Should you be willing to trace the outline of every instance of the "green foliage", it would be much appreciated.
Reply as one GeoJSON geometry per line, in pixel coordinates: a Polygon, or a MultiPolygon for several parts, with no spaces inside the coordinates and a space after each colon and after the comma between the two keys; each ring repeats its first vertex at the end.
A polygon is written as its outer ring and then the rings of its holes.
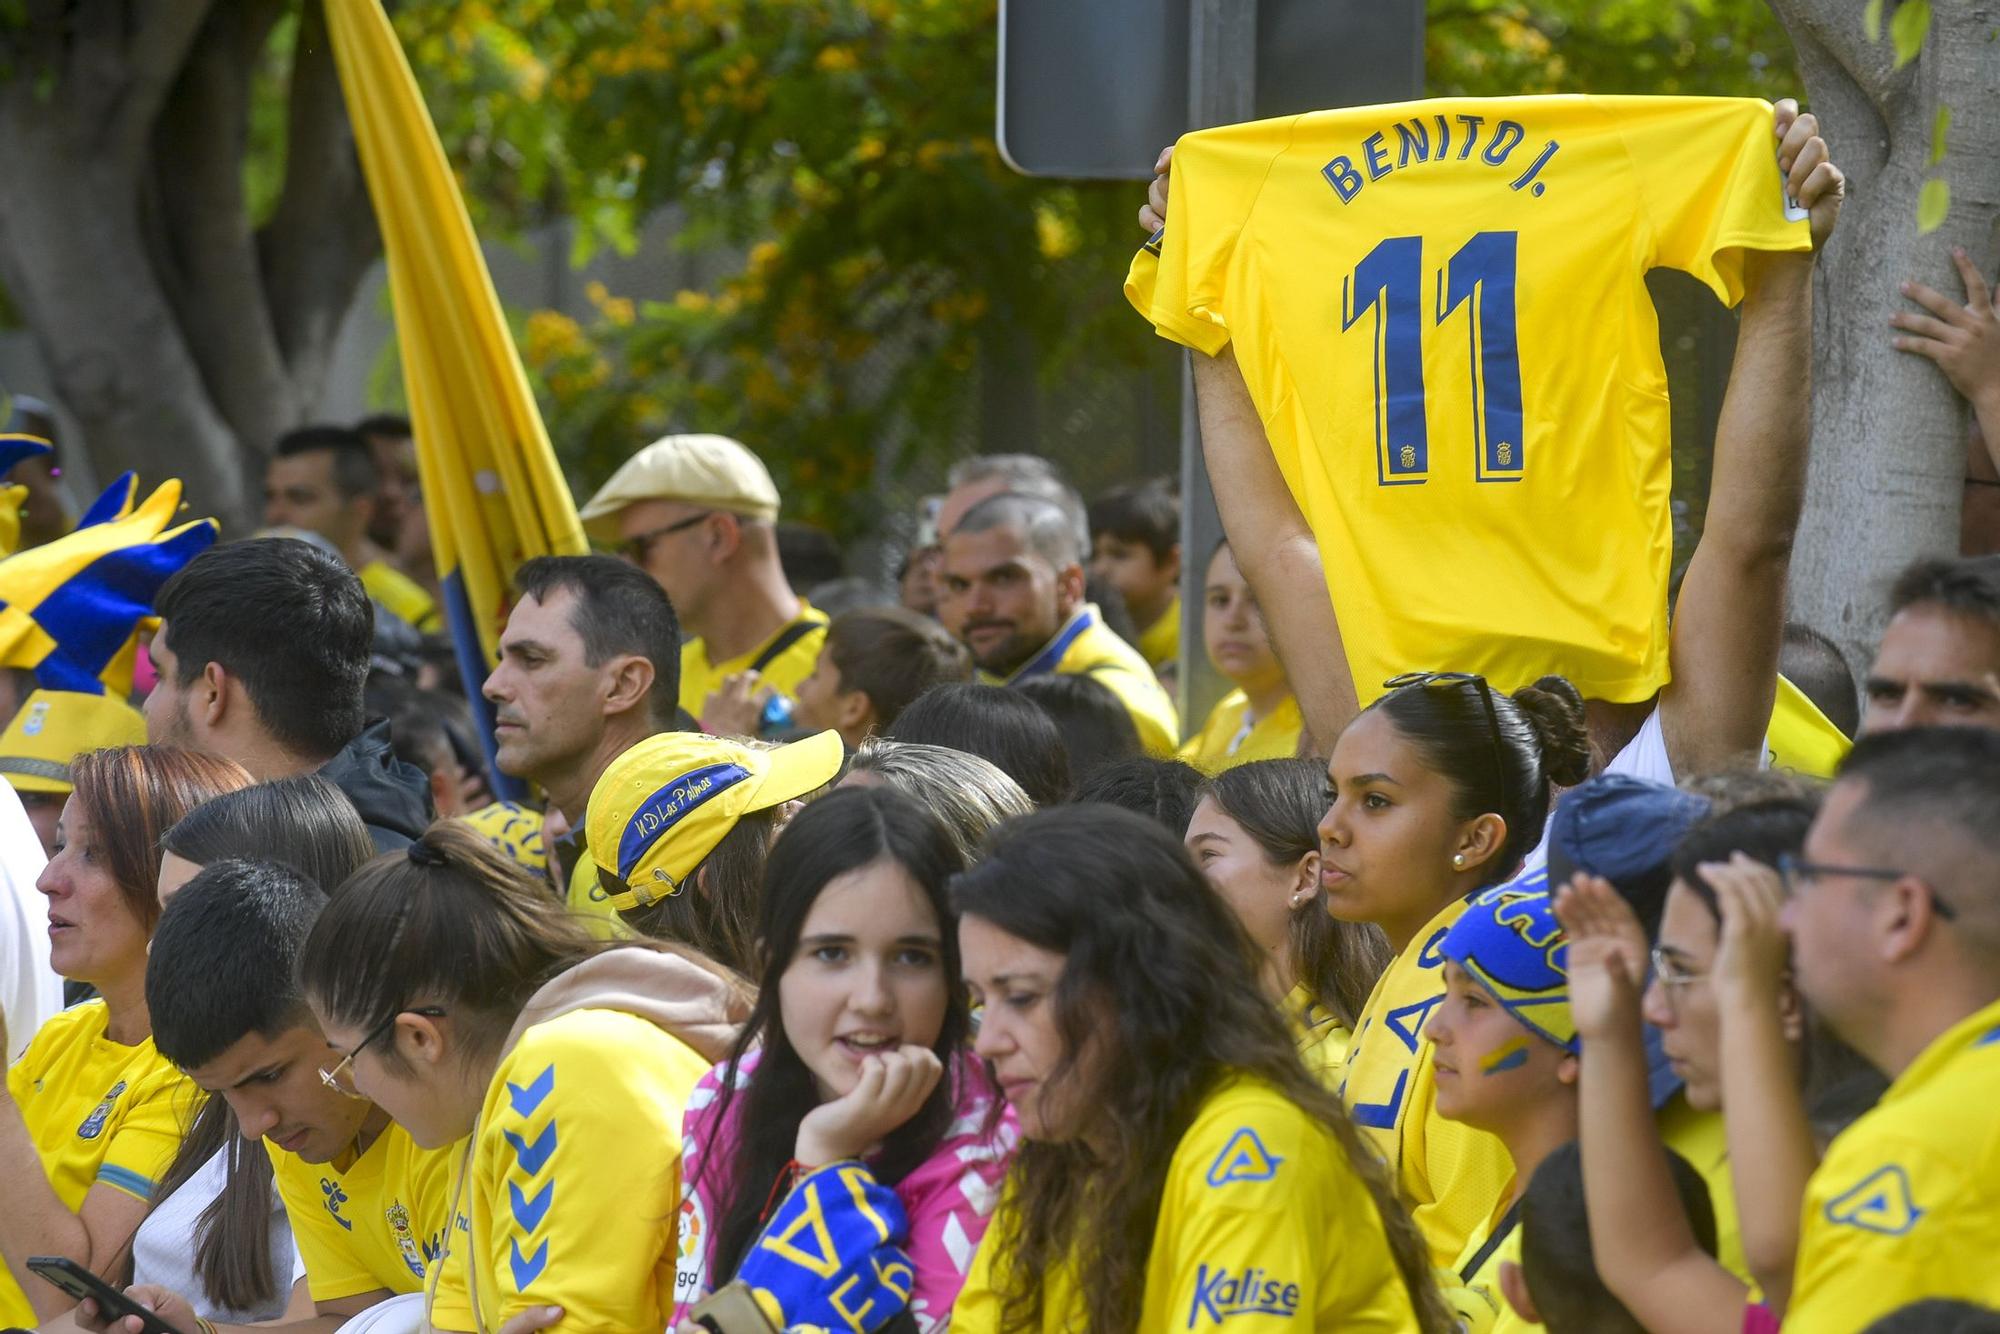
{"type": "Polygon", "coordinates": [[[1930,0],[1902,0],[1890,22],[1890,36],[1894,46],[1896,67],[1901,68],[1917,58],[1929,30],[1931,15],[1930,0]]]}
{"type": "Polygon", "coordinates": [[[1950,191],[1948,182],[1941,177],[1927,180],[1921,188],[1918,201],[1917,216],[1919,234],[1928,234],[1942,225],[1950,207],[1950,191]]]}
{"type": "Polygon", "coordinates": [[[1449,0],[1428,8],[1427,47],[1430,92],[1439,95],[1495,95],[1562,92],[1761,96],[1771,99],[1800,92],[1790,41],[1768,6],[1756,0],[1449,0]]]}
{"type": "Polygon", "coordinates": [[[1934,120],[1928,165],[1934,166],[1942,162],[1946,152],[1948,135],[1951,119],[1951,112],[1948,106],[1941,105],[1938,109],[1934,120]]]}

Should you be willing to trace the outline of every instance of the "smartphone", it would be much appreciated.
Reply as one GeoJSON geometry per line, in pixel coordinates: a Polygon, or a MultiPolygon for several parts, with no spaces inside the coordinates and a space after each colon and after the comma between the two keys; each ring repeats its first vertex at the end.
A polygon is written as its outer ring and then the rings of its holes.
{"type": "Polygon", "coordinates": [[[79,1301],[87,1298],[95,1301],[107,1322],[133,1317],[140,1320],[144,1334],[184,1334],[105,1282],[94,1273],[66,1257],[52,1256],[34,1256],[27,1260],[29,1270],[79,1301]]]}

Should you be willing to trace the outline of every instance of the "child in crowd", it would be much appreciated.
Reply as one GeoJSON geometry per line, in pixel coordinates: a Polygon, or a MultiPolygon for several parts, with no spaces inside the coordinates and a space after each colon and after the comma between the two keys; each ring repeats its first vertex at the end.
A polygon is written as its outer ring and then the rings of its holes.
{"type": "Polygon", "coordinates": [[[1299,754],[1303,721],[1299,706],[1277,657],[1255,597],[1236,564],[1227,541],[1217,545],[1207,568],[1203,609],[1203,639],[1210,662],[1235,687],[1216,704],[1201,727],[1182,747],[1180,757],[1208,773],[1251,760],[1289,757],[1299,754]]]}
{"type": "Polygon", "coordinates": [[[1512,1172],[1506,1149],[1496,1136],[1444,1118],[1437,1109],[1433,1045],[1422,1040],[1425,1023],[1446,997],[1440,944],[1474,892],[1506,880],[1540,838],[1554,784],[1573,784],[1583,778],[1589,761],[1580,698],[1567,681],[1551,677],[1506,696],[1475,675],[1424,673],[1399,678],[1341,734],[1327,768],[1331,803],[1320,826],[1322,884],[1335,917],[1381,926],[1395,955],[1364,1008],[1350,1051],[1342,1096],[1356,1125],[1390,1166],[1398,1192],[1415,1217],[1436,1268],[1454,1267],[1470,1238],[1487,1224],[1512,1172]]]}
{"type": "Polygon", "coordinates": [[[971,681],[973,665],[964,647],[932,619],[898,608],[866,608],[845,612],[833,618],[812,672],[799,684],[793,719],[796,726],[812,730],[835,729],[849,750],[888,730],[905,707],[935,684],[971,681]]]}
{"type": "Polygon", "coordinates": [[[1251,1313],[1259,1329],[1444,1332],[1450,1320],[1432,1284],[1421,1242],[1342,1108],[1303,1067],[1286,1024],[1256,986],[1257,951],[1173,837],[1135,814],[1082,804],[1021,818],[997,832],[981,862],[953,882],[967,979],[985,1011],[976,1043],[1018,1116],[1023,1140],[1000,1206],[954,1311],[952,1330],[1123,1331],[1207,1327],[1251,1313]]]}
{"type": "Polygon", "coordinates": [[[1171,682],[1179,658],[1181,626],[1180,581],[1181,577],[1180,502],[1165,479],[1155,479],[1111,490],[1088,506],[1088,520],[1093,544],[1091,573],[1117,589],[1139,634],[1134,645],[1162,679],[1171,682]]]}
{"type": "Polygon", "coordinates": [[[986,1071],[969,1049],[970,1028],[946,883],[965,863],[944,827],[915,801],[890,788],[837,791],[816,802],[787,827],[772,850],[758,924],[765,960],[757,1005],[727,1060],[702,1078],[685,1117],[676,1318],[735,1273],[785,1187],[798,1176],[842,1159],[864,1158],[879,1181],[894,1188],[909,1222],[906,1249],[915,1272],[908,1310],[923,1333],[944,1328],[1005,1173],[1014,1134],[986,1071]]]}
{"type": "Polygon", "coordinates": [[[854,753],[840,787],[891,787],[911,797],[944,824],[965,864],[974,861],[987,834],[1005,819],[1030,813],[1035,807],[1017,783],[989,761],[965,752],[920,743],[872,739],[854,753]]]}
{"type": "Polygon", "coordinates": [[[1378,926],[1337,920],[1328,913],[1321,884],[1317,825],[1325,810],[1323,770],[1318,761],[1304,759],[1255,760],[1223,771],[1208,782],[1186,828],[1186,848],[1263,954],[1262,980],[1266,993],[1283,1004],[1307,1068],[1333,1089],[1338,1087],[1354,1025],[1389,958],[1388,944],[1378,926]]]}

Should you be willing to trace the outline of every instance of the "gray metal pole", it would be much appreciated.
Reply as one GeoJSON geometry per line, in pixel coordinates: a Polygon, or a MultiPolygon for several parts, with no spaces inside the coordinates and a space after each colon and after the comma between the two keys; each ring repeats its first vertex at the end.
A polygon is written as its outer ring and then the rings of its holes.
{"type": "MultiPolygon", "coordinates": [[[[1208,662],[1201,635],[1204,581],[1209,553],[1224,536],[1202,456],[1191,367],[1183,360],[1181,401],[1182,601],[1179,688],[1183,735],[1193,734],[1230,685],[1208,662]]],[[[1188,122],[1191,130],[1253,119],[1258,0],[1190,0],[1188,122]]]]}

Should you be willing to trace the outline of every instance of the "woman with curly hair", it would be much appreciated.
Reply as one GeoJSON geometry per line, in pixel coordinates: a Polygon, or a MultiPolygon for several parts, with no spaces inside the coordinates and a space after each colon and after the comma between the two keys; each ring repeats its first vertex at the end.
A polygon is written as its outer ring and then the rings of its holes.
{"type": "Polygon", "coordinates": [[[997,831],[982,862],[954,881],[964,972],[985,1014],[975,1043],[1017,1114],[1023,1139],[998,1211],[953,1312],[953,1331],[1207,1329],[1240,1314],[1263,1315],[1258,1328],[1439,1332],[1451,1328],[1416,1230],[1337,1100],[1305,1070],[1285,1020],[1258,985],[1259,951],[1171,834],[1128,812],[1085,803],[1020,818],[997,831]]]}

